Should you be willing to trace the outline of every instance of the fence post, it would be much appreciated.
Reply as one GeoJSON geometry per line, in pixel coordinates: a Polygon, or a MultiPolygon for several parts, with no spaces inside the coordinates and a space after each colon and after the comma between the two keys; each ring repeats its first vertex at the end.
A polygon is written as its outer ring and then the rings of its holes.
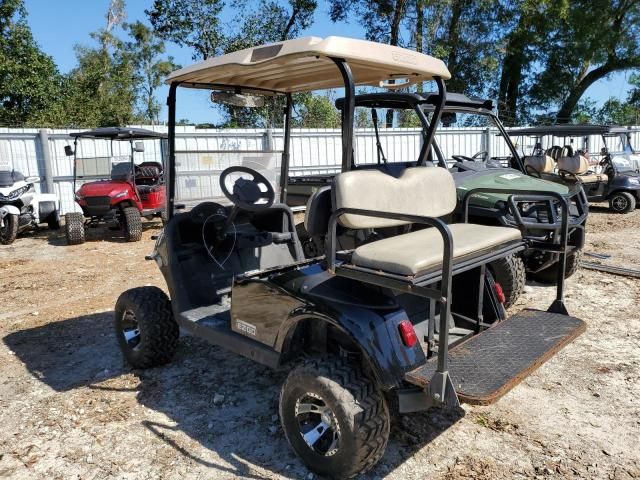
{"type": "Polygon", "coordinates": [[[491,158],[492,154],[491,141],[491,127],[486,127],[483,133],[483,150],[487,152],[487,159],[491,158]]]}
{"type": "Polygon", "coordinates": [[[263,150],[268,151],[272,151],[274,150],[273,137],[273,132],[271,128],[267,128],[263,134],[263,150]]]}
{"type": "Polygon", "coordinates": [[[54,193],[54,186],[50,152],[49,145],[49,139],[48,134],[46,129],[40,129],[39,134],[39,139],[41,147],[43,154],[44,174],[45,180],[45,193],[54,193]]]}

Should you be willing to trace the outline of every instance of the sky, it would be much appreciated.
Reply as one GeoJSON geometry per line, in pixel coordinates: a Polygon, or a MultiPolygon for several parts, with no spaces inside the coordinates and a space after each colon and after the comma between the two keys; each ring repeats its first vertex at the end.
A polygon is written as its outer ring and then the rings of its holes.
{"type": "MultiPolygon", "coordinates": [[[[66,73],[76,65],[74,46],[78,44],[85,45],[94,45],[88,34],[101,28],[105,25],[105,14],[110,0],[25,0],[29,22],[35,38],[43,51],[53,57],[61,72],[66,73]]],[[[356,23],[333,23],[329,20],[328,6],[320,0],[313,25],[302,34],[322,37],[336,35],[358,38],[364,38],[364,30],[356,23]]],[[[601,81],[589,88],[583,98],[590,97],[600,105],[611,97],[625,99],[630,87],[627,81],[630,71],[612,75],[609,79],[601,81]]],[[[206,92],[189,92],[178,98],[178,118],[186,118],[196,123],[214,122],[216,115],[212,109],[202,108],[203,103],[206,99],[206,92]]],[[[151,7],[152,0],[126,0],[128,22],[140,20],[148,24],[144,10],[151,7]]],[[[193,63],[190,50],[168,43],[167,52],[174,57],[176,63],[185,66],[193,63]]],[[[166,95],[166,87],[157,93],[162,104],[166,95]]],[[[166,109],[164,109],[160,118],[166,117],[166,109]]]]}

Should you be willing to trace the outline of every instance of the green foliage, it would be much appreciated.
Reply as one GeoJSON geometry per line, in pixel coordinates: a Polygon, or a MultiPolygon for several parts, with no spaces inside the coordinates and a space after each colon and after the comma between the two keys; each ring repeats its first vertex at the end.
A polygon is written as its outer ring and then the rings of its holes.
{"type": "Polygon", "coordinates": [[[293,123],[295,127],[304,128],[339,128],[341,124],[339,111],[337,110],[331,97],[327,95],[300,94],[302,95],[296,95],[295,102],[295,117],[293,123]]]}
{"type": "Polygon", "coordinates": [[[135,67],[135,83],[138,100],[139,116],[144,123],[158,123],[161,106],[156,97],[156,91],[162,84],[165,77],[180,66],[175,64],[172,57],[163,58],[160,56],[166,52],[164,42],[155,36],[152,30],[139,21],[125,26],[132,40],[125,43],[124,48],[134,63],[135,67]]]}
{"type": "Polygon", "coordinates": [[[22,0],[3,0],[0,5],[0,125],[21,127],[34,126],[50,126],[56,124],[60,109],[56,110],[56,115],[46,116],[43,112],[53,110],[61,91],[62,79],[52,58],[42,52],[33,37],[31,31],[26,22],[26,13],[22,0]]]}
{"type": "Polygon", "coordinates": [[[225,4],[223,0],[154,0],[152,8],[145,11],[156,34],[162,39],[173,42],[180,46],[191,48],[193,52],[193,60],[206,59],[221,52],[225,39],[220,19],[220,14],[225,4]]]}

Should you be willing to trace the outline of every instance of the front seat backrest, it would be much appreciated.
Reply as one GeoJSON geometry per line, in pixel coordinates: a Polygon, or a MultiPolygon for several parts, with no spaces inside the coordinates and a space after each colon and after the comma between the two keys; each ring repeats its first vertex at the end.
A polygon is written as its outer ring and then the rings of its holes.
{"type": "Polygon", "coordinates": [[[305,228],[308,234],[312,237],[321,237],[327,234],[329,221],[332,211],[331,187],[327,186],[319,189],[310,196],[307,203],[304,222],[305,228]]]}
{"type": "MultiPolygon", "coordinates": [[[[335,176],[333,190],[336,209],[347,208],[432,217],[439,217],[450,214],[456,207],[457,199],[455,183],[450,172],[443,168],[433,168],[416,167],[406,169],[402,175],[397,178],[375,170],[346,172],[335,176]]],[[[381,228],[402,225],[410,222],[353,214],[343,214],[338,221],[344,227],[354,229],[381,228]]]]}
{"type": "Polygon", "coordinates": [[[556,145],[557,146],[553,146],[546,151],[546,154],[550,156],[555,160],[557,161],[560,156],[562,149],[561,147],[556,145]]]}
{"type": "Polygon", "coordinates": [[[575,155],[573,156],[568,156],[562,157],[558,159],[558,169],[562,171],[577,175],[583,174],[587,172],[589,168],[589,162],[584,156],[580,155],[575,155]]]}
{"type": "Polygon", "coordinates": [[[535,156],[529,156],[524,159],[525,167],[529,167],[533,169],[539,173],[552,173],[554,169],[555,165],[555,161],[551,156],[547,155],[537,155],[535,156]]]}

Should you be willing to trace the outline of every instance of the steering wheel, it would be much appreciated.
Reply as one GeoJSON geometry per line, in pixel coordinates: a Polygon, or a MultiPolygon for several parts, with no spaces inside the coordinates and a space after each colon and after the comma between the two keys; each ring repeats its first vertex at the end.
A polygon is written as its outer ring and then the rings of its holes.
{"type": "Polygon", "coordinates": [[[268,208],[272,205],[275,199],[275,193],[271,184],[263,175],[252,169],[242,166],[233,166],[224,170],[221,174],[219,182],[224,195],[236,206],[242,209],[250,211],[256,211],[268,208]],[[226,185],[226,179],[233,173],[244,173],[251,176],[250,180],[241,177],[234,181],[233,192],[230,192],[226,185]],[[262,191],[259,185],[264,185],[267,191],[262,191]],[[262,203],[257,203],[261,200],[266,200],[262,203]]]}
{"type": "Polygon", "coordinates": [[[462,155],[453,155],[452,158],[457,161],[459,162],[468,161],[485,161],[488,154],[488,152],[486,151],[480,151],[473,155],[473,157],[470,157],[462,155]],[[477,160],[480,158],[481,156],[481,160],[477,160]]]}

